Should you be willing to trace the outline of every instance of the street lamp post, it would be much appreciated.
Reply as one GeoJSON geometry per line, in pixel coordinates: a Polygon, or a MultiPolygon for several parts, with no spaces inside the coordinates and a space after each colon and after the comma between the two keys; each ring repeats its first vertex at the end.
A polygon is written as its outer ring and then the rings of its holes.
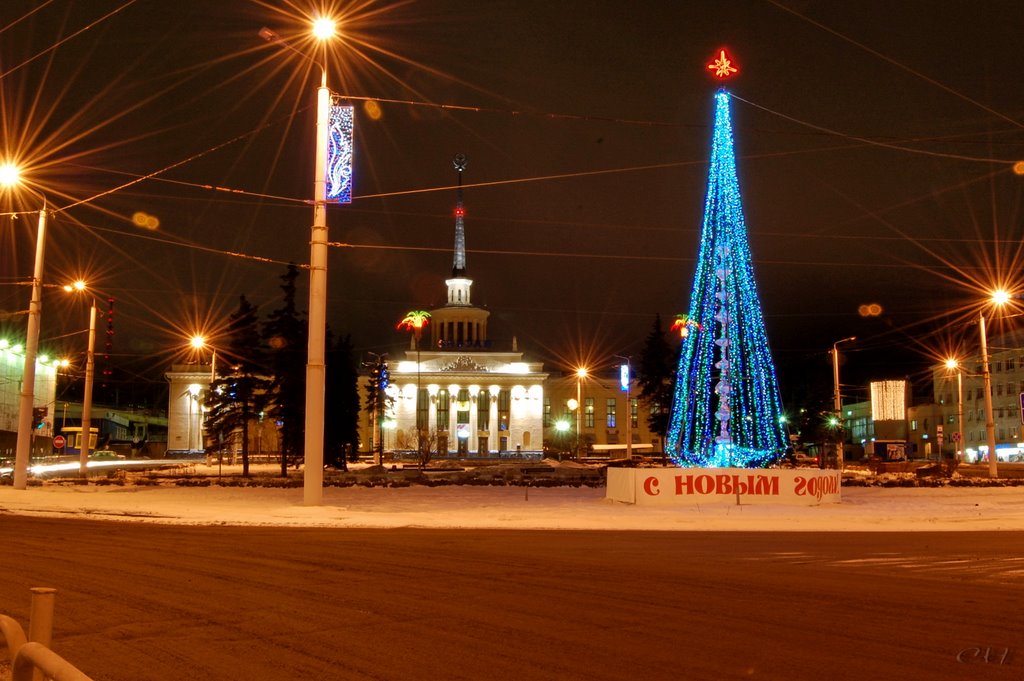
{"type": "Polygon", "coordinates": [[[197,351],[210,346],[211,354],[211,367],[210,372],[211,388],[213,383],[216,379],[216,348],[208,344],[208,343],[204,335],[195,335],[189,341],[192,348],[197,351]]]}
{"type": "Polygon", "coordinates": [[[581,367],[576,370],[577,382],[577,423],[576,446],[576,458],[578,461],[581,457],[581,449],[582,441],[581,437],[583,417],[583,403],[581,394],[582,386],[582,381],[588,374],[588,369],[581,367]]]}
{"type": "MultiPolygon", "coordinates": [[[[308,315],[308,337],[306,375],[304,453],[304,505],[321,505],[323,496],[324,430],[324,411],[326,376],[326,315],[328,248],[328,228],[326,219],[328,144],[330,133],[331,94],[327,86],[327,41],[336,34],[335,21],[323,16],[312,23],[312,34],[323,46],[321,61],[321,84],[317,91],[317,112],[313,198],[314,211],[310,245],[310,293],[308,315]]],[[[263,27],[258,34],[266,40],[276,43],[312,61],[309,57],[286,43],[271,29],[263,27]]]]}
{"type": "Polygon", "coordinates": [[[617,358],[622,360],[626,363],[620,365],[620,387],[625,393],[625,413],[626,453],[626,461],[632,461],[632,415],[631,384],[632,373],[630,357],[616,355],[617,358]]]}
{"type": "Polygon", "coordinates": [[[414,412],[413,421],[417,434],[417,455],[423,462],[424,452],[424,434],[419,421],[419,405],[421,385],[421,374],[420,345],[423,329],[431,316],[429,312],[421,310],[412,310],[399,323],[398,328],[405,328],[413,331],[416,354],[417,376],[417,390],[414,402],[414,412]]]}
{"type": "MultiPolygon", "coordinates": [[[[45,196],[32,190],[27,190],[43,199],[43,203],[38,215],[38,226],[31,294],[28,314],[22,383],[20,394],[17,438],[16,443],[13,488],[20,490],[26,489],[33,437],[32,420],[36,367],[36,361],[41,320],[41,299],[47,217],[47,206],[45,196]]],[[[11,164],[4,164],[0,169],[0,184],[8,187],[21,186],[19,169],[11,164]]]]}
{"type": "Polygon", "coordinates": [[[87,473],[87,465],[90,453],[91,437],[91,417],[95,363],[94,358],[95,350],[97,309],[94,298],[90,306],[90,316],[86,360],[85,381],[83,397],[80,439],[80,476],[85,477],[87,473]]]}
{"type": "MultiPolygon", "coordinates": [[[[304,505],[321,505],[323,496],[323,476],[324,410],[326,375],[325,354],[328,249],[328,229],[326,217],[327,185],[327,164],[329,113],[331,98],[327,83],[326,45],[324,45],[324,60],[321,64],[321,84],[317,91],[317,109],[315,162],[313,192],[314,214],[311,236],[310,265],[310,292],[308,318],[308,342],[306,376],[304,461],[304,505]]],[[[314,35],[322,42],[334,35],[334,23],[327,19],[318,19],[313,26],[314,35]]]]}
{"type": "Polygon", "coordinates": [[[580,435],[579,428],[580,423],[579,414],[580,405],[577,399],[573,398],[568,398],[566,405],[569,411],[573,413],[573,418],[576,423],[576,431],[574,445],[572,449],[572,456],[575,457],[579,450],[580,435]]]}
{"type": "Polygon", "coordinates": [[[201,386],[197,384],[190,384],[187,389],[186,393],[188,396],[189,406],[188,429],[188,448],[190,452],[198,449],[196,443],[197,435],[201,438],[200,424],[198,422],[200,413],[198,403],[198,396],[201,390],[201,386]]]}
{"type": "MultiPolygon", "coordinates": [[[[312,34],[324,46],[321,61],[321,84],[317,91],[317,111],[313,197],[314,211],[310,245],[310,292],[308,316],[308,337],[306,375],[304,451],[304,505],[321,505],[323,496],[324,430],[324,411],[326,376],[326,315],[328,248],[328,229],[326,217],[327,191],[327,163],[331,98],[327,83],[327,41],[335,35],[335,22],[327,17],[320,17],[312,23],[312,34]]],[[[258,34],[265,39],[278,44],[309,60],[309,57],[286,43],[271,29],[263,27],[258,34]]]]}
{"type": "Polygon", "coordinates": [[[980,344],[981,348],[985,422],[987,446],[988,450],[988,473],[990,478],[998,478],[995,430],[991,388],[991,377],[987,347],[986,329],[984,313],[979,313],[980,344]]]}
{"type": "MultiPolygon", "coordinates": [[[[80,450],[79,465],[81,477],[86,477],[91,444],[91,417],[95,363],[95,346],[97,311],[95,298],[90,295],[90,311],[85,372],[85,381],[83,395],[80,438],[79,446],[80,450]]],[[[81,292],[87,289],[86,282],[79,280],[63,287],[66,292],[81,292]]]]}
{"type": "Polygon", "coordinates": [[[844,468],[844,434],[839,373],[839,359],[838,346],[843,343],[854,341],[857,337],[853,336],[834,342],[832,351],[833,367],[834,389],[834,410],[836,415],[837,425],[837,443],[836,447],[837,463],[838,470],[842,472],[844,468]]]}
{"type": "Polygon", "coordinates": [[[963,373],[959,361],[954,358],[946,359],[945,365],[948,369],[957,371],[957,432],[956,451],[957,461],[963,461],[963,443],[964,439],[963,426],[963,387],[962,383],[963,373]]]}

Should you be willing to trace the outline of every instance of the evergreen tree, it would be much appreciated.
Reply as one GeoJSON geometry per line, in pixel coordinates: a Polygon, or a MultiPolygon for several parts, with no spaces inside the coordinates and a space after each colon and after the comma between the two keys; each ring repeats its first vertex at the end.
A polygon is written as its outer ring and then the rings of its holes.
{"type": "Polygon", "coordinates": [[[272,396],[268,404],[268,415],[280,424],[281,462],[281,475],[286,478],[288,462],[297,459],[304,446],[306,348],[307,342],[306,327],[296,306],[296,280],[300,274],[296,264],[289,264],[285,273],[281,277],[282,305],[272,312],[264,326],[263,335],[269,348],[269,367],[273,375],[272,396]]]}
{"type": "Polygon", "coordinates": [[[678,351],[668,340],[658,313],[641,352],[638,370],[638,382],[640,386],[640,400],[649,409],[648,424],[651,431],[664,438],[667,428],[675,382],[678,351]]]}
{"type": "Polygon", "coordinates": [[[715,118],[703,224],[686,323],[693,325],[683,340],[672,410],[666,435],[666,449],[678,465],[702,467],[756,467],[768,465],[783,453],[787,444],[783,426],[781,400],[755,280],[737,172],[731,120],[729,93],[723,88],[715,94],[715,118]]]}
{"type": "Polygon", "coordinates": [[[353,460],[358,456],[359,441],[358,430],[359,409],[358,373],[354,358],[350,335],[346,335],[338,339],[336,343],[331,343],[329,334],[328,346],[326,396],[325,410],[328,415],[324,436],[325,464],[347,470],[346,451],[353,460]]]}
{"type": "Polygon", "coordinates": [[[242,449],[243,477],[249,477],[249,424],[262,409],[271,382],[264,378],[263,349],[260,342],[259,323],[256,308],[249,303],[243,294],[240,298],[238,310],[230,316],[222,348],[223,358],[218,375],[212,383],[206,402],[209,410],[206,422],[206,430],[218,443],[222,443],[235,433],[240,433],[242,449]]]}
{"type": "Polygon", "coordinates": [[[370,365],[369,379],[366,388],[366,403],[365,407],[373,416],[373,435],[374,447],[380,455],[374,458],[376,463],[382,463],[383,453],[383,444],[381,432],[381,428],[385,415],[392,405],[393,399],[385,393],[390,380],[387,358],[387,353],[375,355],[375,359],[370,365]]]}

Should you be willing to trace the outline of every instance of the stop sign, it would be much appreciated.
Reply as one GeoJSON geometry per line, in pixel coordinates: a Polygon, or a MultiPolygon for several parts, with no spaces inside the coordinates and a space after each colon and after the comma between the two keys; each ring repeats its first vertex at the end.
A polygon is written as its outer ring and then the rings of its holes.
{"type": "Polygon", "coordinates": [[[53,438],[53,447],[56,449],[63,449],[66,443],[65,439],[62,435],[58,435],[53,438]]]}

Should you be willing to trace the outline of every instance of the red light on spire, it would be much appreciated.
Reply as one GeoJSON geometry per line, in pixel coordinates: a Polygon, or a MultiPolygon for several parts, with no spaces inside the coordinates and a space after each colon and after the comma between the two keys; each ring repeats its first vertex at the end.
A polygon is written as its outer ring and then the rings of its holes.
{"type": "Polygon", "coordinates": [[[727,55],[725,50],[721,49],[718,57],[711,63],[707,65],[708,69],[713,71],[715,76],[722,79],[727,78],[738,72],[738,69],[732,65],[732,61],[727,55]]]}
{"type": "Polygon", "coordinates": [[[454,213],[456,217],[461,218],[465,216],[465,208],[460,206],[455,209],[454,213]]]}

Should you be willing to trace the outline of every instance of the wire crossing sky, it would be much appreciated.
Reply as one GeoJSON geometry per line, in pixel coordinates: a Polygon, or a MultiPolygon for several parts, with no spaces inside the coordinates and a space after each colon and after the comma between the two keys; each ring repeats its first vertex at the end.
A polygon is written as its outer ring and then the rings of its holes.
{"type": "Polygon", "coordinates": [[[718,467],[757,467],[769,463],[782,453],[786,445],[778,387],[755,283],[736,168],[728,93],[723,89],[716,94],[715,124],[700,247],[688,314],[689,328],[684,336],[666,445],[674,461],[681,466],[718,467]]]}

